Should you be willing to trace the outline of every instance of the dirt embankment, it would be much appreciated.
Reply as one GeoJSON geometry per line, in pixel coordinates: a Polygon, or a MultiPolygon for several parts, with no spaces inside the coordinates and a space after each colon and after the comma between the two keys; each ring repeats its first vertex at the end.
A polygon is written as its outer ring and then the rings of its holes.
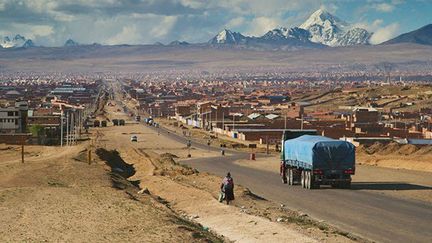
{"type": "Polygon", "coordinates": [[[362,145],[357,148],[357,160],[362,164],[394,168],[399,168],[423,171],[432,172],[432,146],[428,145],[423,146],[407,144],[403,145],[396,143],[383,144],[381,143],[375,143],[371,145],[362,145]]]}
{"type": "Polygon", "coordinates": [[[100,160],[97,155],[91,164],[87,163],[86,156],[87,152],[85,143],[77,146],[62,148],[61,153],[57,147],[34,146],[28,147],[25,163],[21,164],[18,147],[14,146],[2,146],[0,165],[0,230],[0,242],[118,242],[162,242],[166,241],[181,242],[223,242],[223,238],[211,233],[199,225],[173,212],[162,199],[145,193],[137,193],[139,189],[136,184],[125,179],[135,173],[134,167],[123,161],[117,152],[102,150],[98,150],[98,154],[105,160],[100,160]]]}
{"type": "Polygon", "coordinates": [[[191,236],[189,240],[199,242],[220,242],[225,241],[223,237],[217,235],[201,225],[192,221],[186,217],[183,217],[174,212],[170,207],[169,202],[159,196],[151,194],[149,190],[147,189],[140,190],[140,180],[131,180],[130,177],[134,176],[136,171],[133,165],[127,163],[123,160],[118,151],[114,150],[109,151],[100,147],[96,152],[100,159],[106,163],[111,169],[110,175],[113,187],[117,189],[122,190],[126,193],[129,198],[140,203],[144,200],[150,200],[155,204],[160,203],[154,206],[158,209],[170,212],[170,220],[173,225],[177,225],[177,230],[184,233],[188,236],[191,236]]]}

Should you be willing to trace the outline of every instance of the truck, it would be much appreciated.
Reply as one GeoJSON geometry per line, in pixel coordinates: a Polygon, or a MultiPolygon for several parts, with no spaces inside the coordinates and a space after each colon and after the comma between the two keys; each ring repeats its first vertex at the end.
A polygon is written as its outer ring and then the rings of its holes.
{"type": "Polygon", "coordinates": [[[351,143],[322,136],[314,135],[303,135],[299,137],[282,141],[282,147],[281,174],[283,183],[290,185],[301,184],[303,188],[310,189],[318,189],[322,185],[330,185],[336,188],[350,188],[352,177],[355,173],[355,146],[351,143]]]}
{"type": "Polygon", "coordinates": [[[140,115],[136,115],[135,117],[135,121],[138,122],[142,121],[141,120],[141,116],[140,115]]]}

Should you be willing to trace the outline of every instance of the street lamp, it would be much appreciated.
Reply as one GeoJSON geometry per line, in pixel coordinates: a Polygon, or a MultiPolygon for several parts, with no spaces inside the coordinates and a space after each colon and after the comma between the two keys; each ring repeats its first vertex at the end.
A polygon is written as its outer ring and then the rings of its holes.
{"type": "Polygon", "coordinates": [[[190,158],[191,156],[190,150],[191,148],[191,140],[188,140],[187,143],[188,150],[188,154],[187,157],[190,158]]]}

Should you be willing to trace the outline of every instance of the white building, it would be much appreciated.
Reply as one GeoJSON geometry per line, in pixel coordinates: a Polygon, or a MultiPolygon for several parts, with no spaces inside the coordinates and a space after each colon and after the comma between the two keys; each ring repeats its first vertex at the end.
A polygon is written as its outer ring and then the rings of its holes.
{"type": "Polygon", "coordinates": [[[17,101],[13,107],[0,108],[0,133],[24,133],[26,130],[27,116],[28,110],[28,106],[27,102],[17,101]]]}

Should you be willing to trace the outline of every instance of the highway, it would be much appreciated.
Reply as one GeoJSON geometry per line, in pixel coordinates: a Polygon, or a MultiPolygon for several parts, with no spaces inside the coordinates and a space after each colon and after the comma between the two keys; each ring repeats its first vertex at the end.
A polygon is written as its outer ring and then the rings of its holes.
{"type": "MultiPolygon", "coordinates": [[[[278,173],[258,170],[235,164],[235,160],[248,158],[248,153],[230,151],[228,156],[186,160],[181,162],[204,172],[209,172],[223,177],[229,170],[237,183],[249,188],[254,193],[274,202],[285,204],[289,208],[301,211],[316,219],[322,220],[343,230],[377,242],[432,242],[432,205],[420,201],[400,199],[364,190],[363,189],[379,188],[380,184],[366,183],[353,183],[351,190],[340,189],[334,189],[327,187],[317,190],[306,190],[298,186],[290,186],[281,183],[278,173]]],[[[186,143],[187,139],[178,134],[162,129],[162,134],[174,140],[186,143]]],[[[209,149],[207,145],[197,143],[193,141],[191,146],[203,149],[209,149]]],[[[211,150],[219,151],[219,148],[212,147],[211,150]]]]}

